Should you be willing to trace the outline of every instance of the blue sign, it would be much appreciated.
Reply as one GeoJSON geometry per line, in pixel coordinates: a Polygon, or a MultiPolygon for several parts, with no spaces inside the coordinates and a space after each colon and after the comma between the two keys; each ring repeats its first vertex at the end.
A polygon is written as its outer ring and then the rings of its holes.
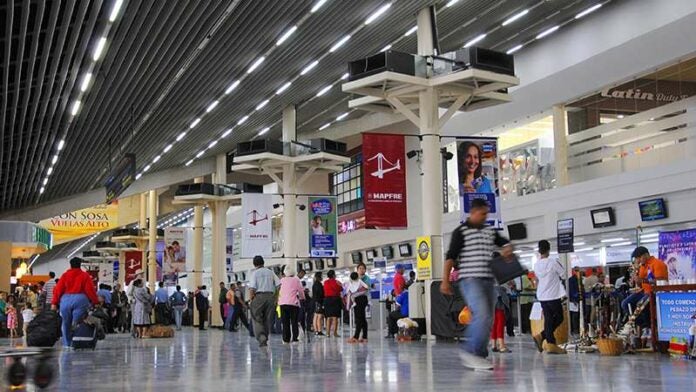
{"type": "Polygon", "coordinates": [[[696,292],[656,292],[658,338],[659,341],[668,341],[673,337],[677,337],[689,339],[689,328],[695,322],[692,318],[696,313],[696,292]]]}
{"type": "Polygon", "coordinates": [[[466,193],[463,198],[465,210],[466,212],[470,211],[471,202],[475,199],[482,199],[488,202],[489,209],[489,213],[497,213],[496,205],[495,194],[491,193],[466,193]]]}
{"type": "Polygon", "coordinates": [[[331,201],[326,199],[319,199],[311,203],[311,210],[313,214],[318,215],[326,215],[331,213],[333,209],[331,201]]]}

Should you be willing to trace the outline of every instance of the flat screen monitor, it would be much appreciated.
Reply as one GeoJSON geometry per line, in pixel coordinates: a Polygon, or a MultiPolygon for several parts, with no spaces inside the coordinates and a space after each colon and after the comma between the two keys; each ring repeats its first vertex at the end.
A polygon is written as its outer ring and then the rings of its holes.
{"type": "Polygon", "coordinates": [[[313,270],[313,266],[311,261],[306,261],[303,263],[303,267],[304,271],[308,272],[312,272],[313,270]]]}
{"type": "Polygon", "coordinates": [[[352,260],[353,264],[359,264],[361,261],[362,263],[362,252],[352,252],[351,255],[352,260]]]}
{"type": "Polygon", "coordinates": [[[325,270],[324,269],[324,260],[320,259],[318,259],[314,261],[314,265],[317,271],[325,270]]]}
{"type": "Polygon", "coordinates": [[[388,259],[393,259],[394,257],[393,247],[391,246],[385,246],[381,248],[382,254],[382,256],[388,259]]]}
{"type": "Polygon", "coordinates": [[[614,212],[612,207],[600,208],[602,209],[591,210],[591,216],[594,229],[595,228],[599,228],[613,226],[616,224],[615,219],[614,212]]]}
{"type": "Polygon", "coordinates": [[[527,238],[527,234],[526,225],[523,223],[517,223],[508,225],[508,232],[510,240],[523,240],[527,238]]]}
{"type": "Polygon", "coordinates": [[[408,257],[412,256],[412,254],[411,245],[408,243],[404,243],[399,245],[399,252],[401,257],[408,257]]]}
{"type": "MultiPolygon", "coordinates": [[[[327,268],[331,269],[336,268],[337,262],[336,264],[336,259],[328,259],[327,262],[327,268]]],[[[360,260],[362,258],[361,254],[360,256],[360,260]]]]}
{"type": "Polygon", "coordinates": [[[651,221],[665,219],[667,218],[667,211],[665,202],[663,198],[658,198],[656,199],[648,200],[639,202],[639,208],[642,221],[651,221]]]}
{"type": "Polygon", "coordinates": [[[377,254],[376,250],[372,249],[366,251],[366,256],[368,261],[373,260],[376,256],[377,258],[377,254]]]}

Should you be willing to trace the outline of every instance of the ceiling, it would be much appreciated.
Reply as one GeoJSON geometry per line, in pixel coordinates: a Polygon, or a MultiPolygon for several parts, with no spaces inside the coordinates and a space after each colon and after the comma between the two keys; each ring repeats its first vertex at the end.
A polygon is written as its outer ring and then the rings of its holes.
{"type": "MultiPolygon", "coordinates": [[[[189,1],[84,0],[80,1],[36,0],[10,0],[0,4],[0,53],[2,144],[0,151],[0,212],[24,208],[100,187],[108,170],[125,153],[135,153],[139,173],[180,166],[199,156],[209,156],[234,149],[236,143],[256,137],[262,128],[271,127],[266,137],[279,137],[282,107],[297,104],[298,133],[314,131],[346,111],[349,96],[340,91],[340,82],[348,61],[374,54],[391,43],[395,51],[416,52],[416,34],[405,36],[420,9],[433,4],[438,8],[438,32],[443,53],[457,48],[485,31],[488,35],[477,45],[505,51],[519,44],[532,45],[537,34],[553,26],[574,22],[575,15],[598,2],[583,0],[462,0],[458,1],[397,0],[378,18],[366,26],[365,20],[389,1],[383,0],[342,1],[298,0],[259,1],[231,0],[202,3],[189,1]],[[502,22],[526,8],[530,13],[503,27],[502,22]],[[298,29],[279,46],[275,43],[293,25],[298,29]],[[333,53],[328,50],[349,33],[351,39],[333,53]],[[299,72],[314,60],[320,60],[318,65],[304,76],[299,72]],[[266,59],[252,72],[247,71],[262,55],[266,59]],[[105,38],[101,55],[94,59],[101,37],[105,38]],[[274,92],[290,80],[293,84],[279,95],[274,92]],[[236,79],[241,83],[227,95],[228,88],[236,79]],[[332,88],[320,96],[316,94],[330,84],[332,88]],[[270,100],[263,108],[256,109],[266,98],[270,100]],[[247,114],[249,119],[237,125],[247,114]],[[86,74],[93,75],[85,84],[86,74]],[[207,112],[215,100],[218,104],[207,112]],[[313,12],[319,2],[325,3],[313,12]]],[[[352,112],[340,120],[361,116],[363,112],[352,112]]]]}

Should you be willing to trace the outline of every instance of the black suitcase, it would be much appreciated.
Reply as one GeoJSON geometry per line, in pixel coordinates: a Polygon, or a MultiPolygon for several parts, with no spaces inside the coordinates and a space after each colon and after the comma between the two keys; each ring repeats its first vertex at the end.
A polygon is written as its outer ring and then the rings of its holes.
{"type": "Polygon", "coordinates": [[[90,349],[94,350],[96,348],[97,340],[97,328],[84,322],[80,322],[77,326],[73,331],[72,346],[75,349],[90,349]]]}
{"type": "Polygon", "coordinates": [[[58,313],[51,311],[44,311],[35,316],[35,317],[29,324],[27,327],[27,345],[35,347],[53,347],[60,338],[61,336],[61,319],[58,313]]]}
{"type": "Polygon", "coordinates": [[[501,256],[495,257],[491,262],[491,266],[492,272],[499,285],[502,284],[526,274],[528,271],[519,261],[519,260],[515,254],[509,260],[501,256]]]}

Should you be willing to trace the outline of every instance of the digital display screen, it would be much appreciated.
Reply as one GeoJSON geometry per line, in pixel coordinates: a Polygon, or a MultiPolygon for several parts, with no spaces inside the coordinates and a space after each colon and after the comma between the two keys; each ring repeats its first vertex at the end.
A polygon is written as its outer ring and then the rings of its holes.
{"type": "Polygon", "coordinates": [[[610,207],[594,210],[591,210],[591,215],[592,220],[594,228],[611,226],[615,225],[615,221],[613,209],[610,207]]]}
{"type": "Polygon", "coordinates": [[[376,256],[376,251],[374,250],[367,250],[366,252],[366,256],[368,260],[374,259],[376,256]]]}
{"type": "Polygon", "coordinates": [[[664,199],[660,198],[656,199],[644,201],[639,202],[639,208],[641,216],[641,221],[651,221],[663,219],[667,218],[667,213],[665,204],[664,199]]]}
{"type": "Polygon", "coordinates": [[[390,246],[386,246],[381,248],[383,257],[385,257],[388,259],[393,259],[393,248],[390,246]]]}
{"type": "Polygon", "coordinates": [[[400,244],[399,246],[399,250],[400,256],[405,257],[411,256],[411,248],[410,244],[400,244]]]}
{"type": "Polygon", "coordinates": [[[109,204],[119,196],[135,181],[136,171],[136,163],[134,154],[125,154],[124,156],[112,170],[104,182],[104,185],[106,189],[106,203],[109,204]]]}

